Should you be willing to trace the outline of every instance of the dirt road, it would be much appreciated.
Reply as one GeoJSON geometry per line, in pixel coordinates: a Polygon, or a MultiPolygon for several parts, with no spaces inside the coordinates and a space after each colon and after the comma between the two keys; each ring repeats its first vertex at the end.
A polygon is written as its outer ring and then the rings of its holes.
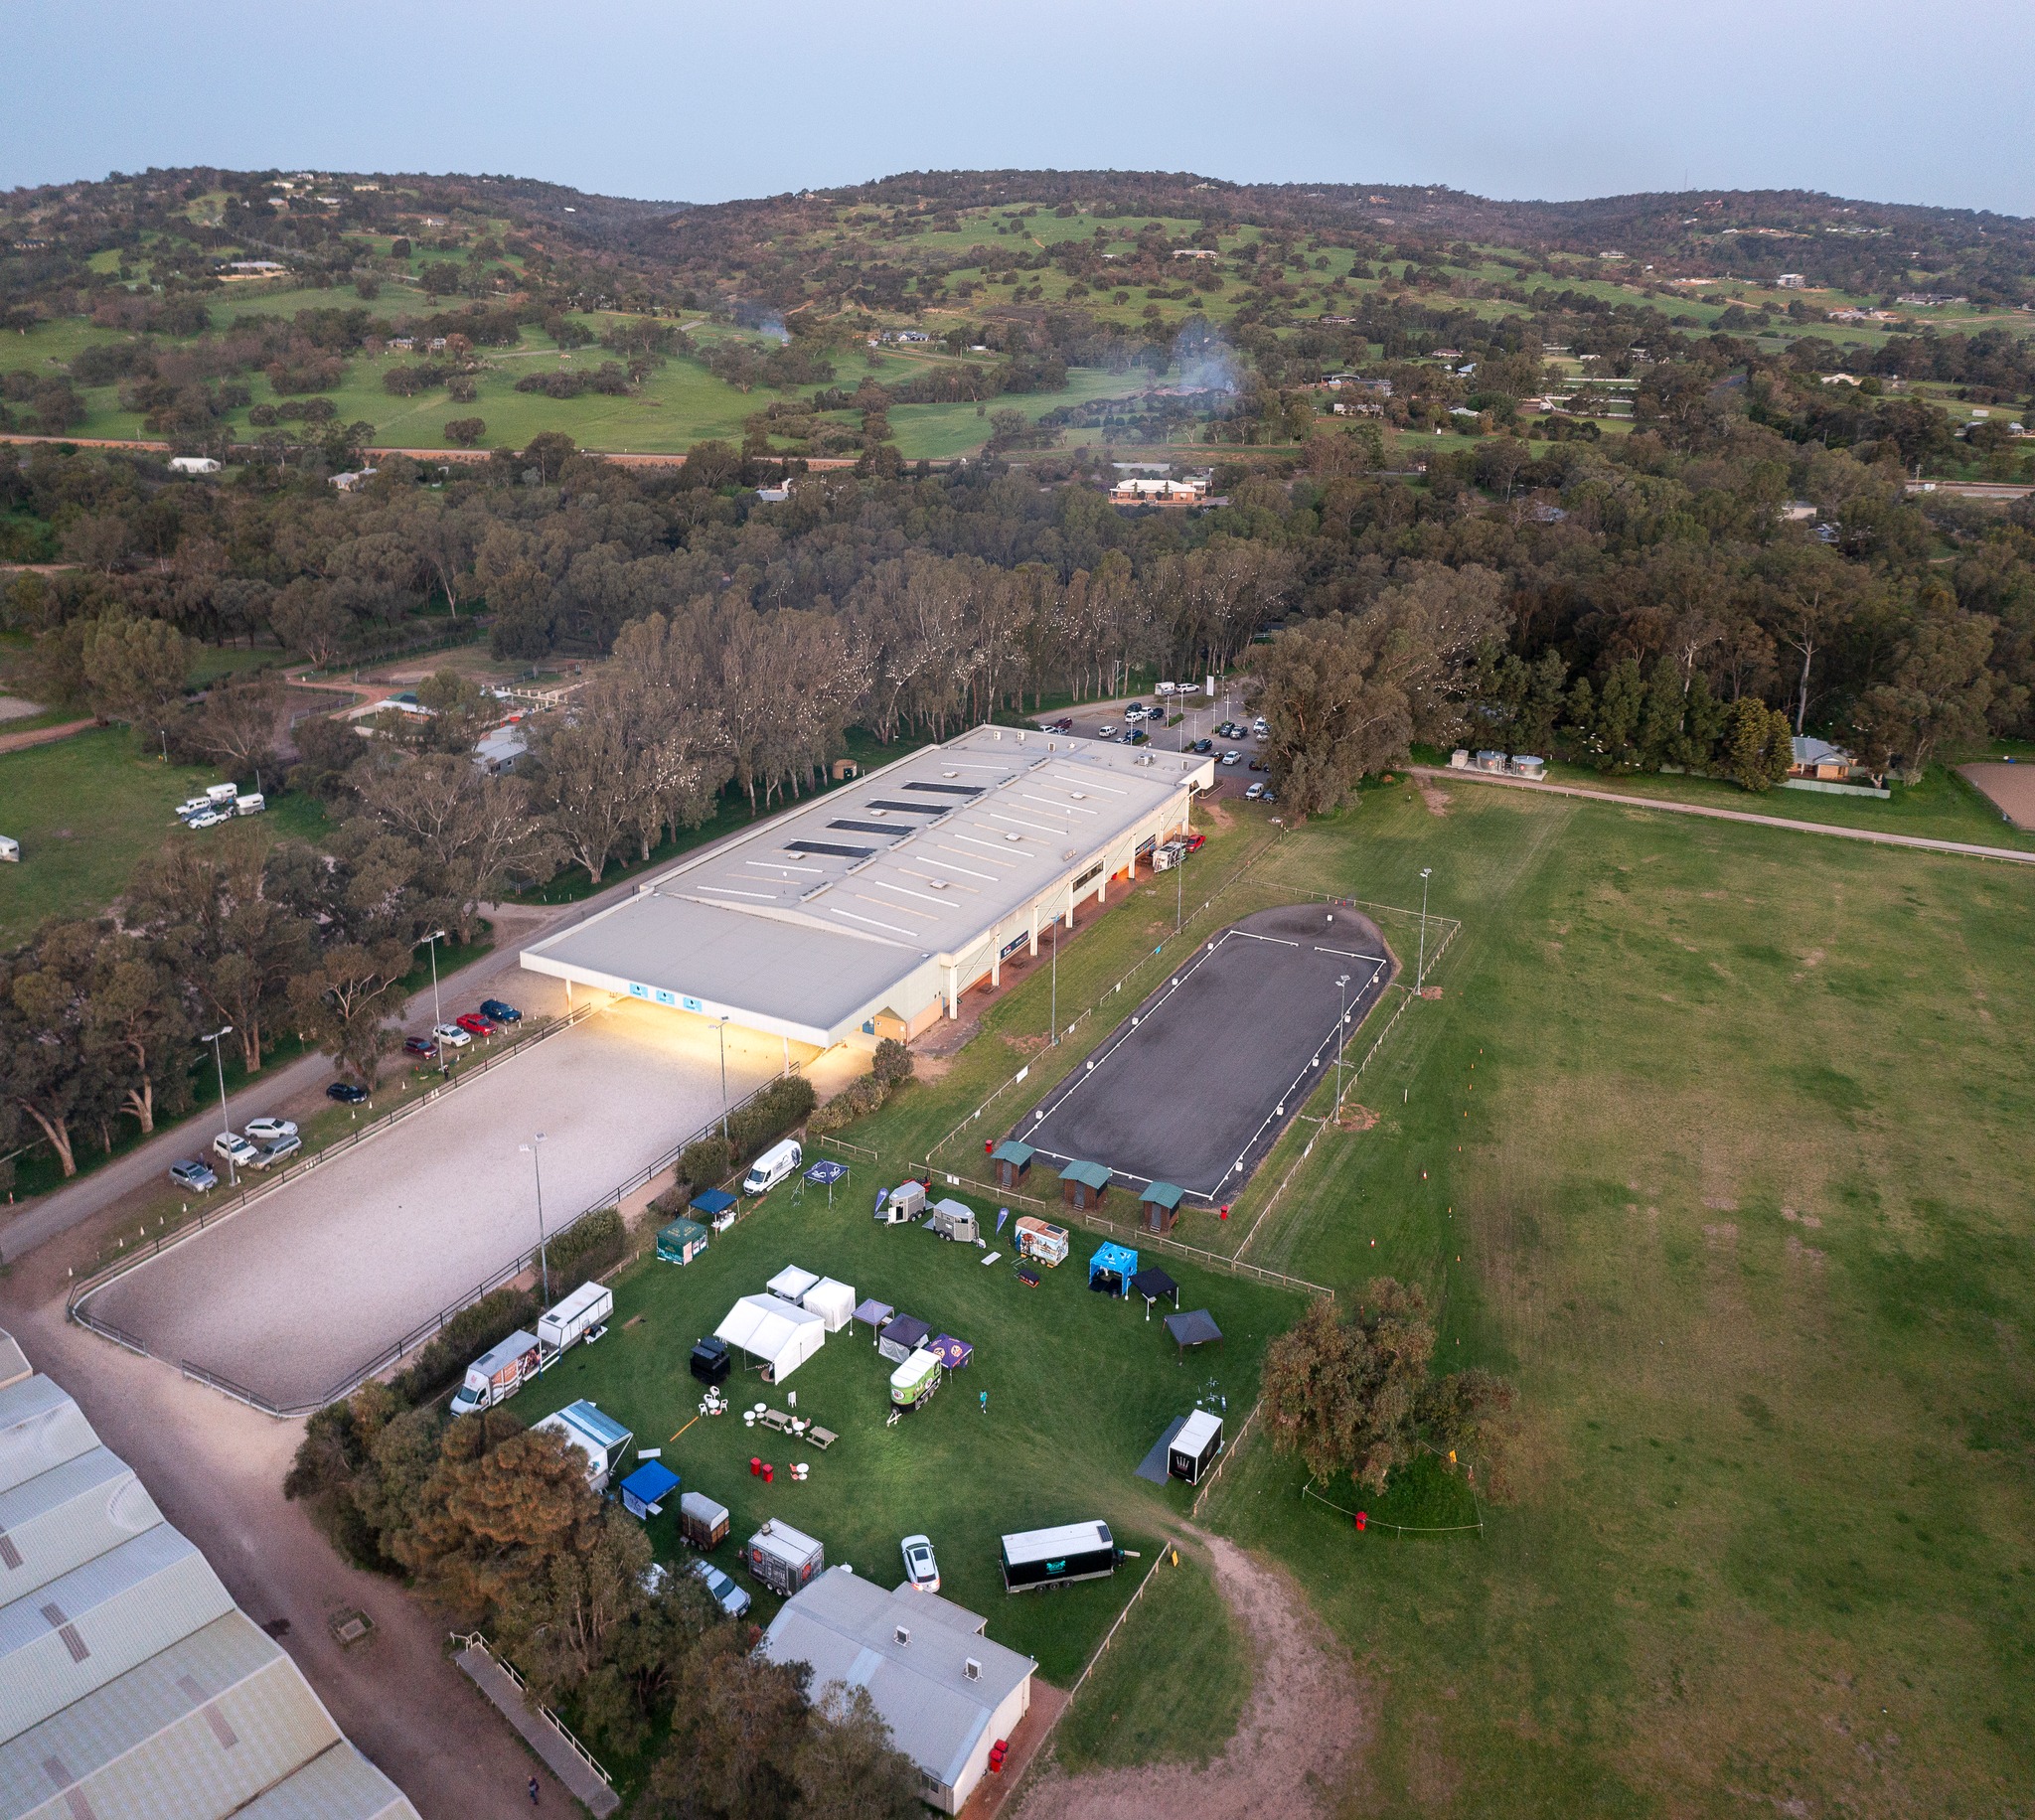
{"type": "Polygon", "coordinates": [[[1236,1735],[1204,1771],[1182,1764],[1045,1777],[1018,1810],[1019,1820],[1260,1820],[1331,1812],[1353,1758],[1370,1738],[1370,1715],[1355,1673],[1290,1579],[1220,1537],[1205,1537],[1218,1588],[1237,1614],[1256,1658],[1256,1680],[1236,1735]]]}

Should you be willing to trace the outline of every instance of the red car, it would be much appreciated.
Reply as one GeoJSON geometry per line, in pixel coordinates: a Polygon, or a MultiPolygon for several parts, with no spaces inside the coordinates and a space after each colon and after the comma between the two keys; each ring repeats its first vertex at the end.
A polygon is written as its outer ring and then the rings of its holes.
{"type": "Polygon", "coordinates": [[[1201,834],[1193,834],[1185,836],[1185,850],[1189,853],[1197,852],[1206,842],[1206,835],[1201,834]]]}
{"type": "Polygon", "coordinates": [[[410,1036],[404,1040],[403,1048],[405,1053],[416,1057],[433,1058],[438,1054],[438,1044],[427,1036],[410,1036]]]}
{"type": "Polygon", "coordinates": [[[1071,731],[1074,723],[1071,717],[1063,717],[1051,723],[1051,730],[1063,733],[1071,731]]]}
{"type": "Polygon", "coordinates": [[[476,1036],[487,1036],[496,1033],[500,1026],[485,1016],[477,1012],[471,1012],[455,1018],[457,1026],[476,1036]]]}

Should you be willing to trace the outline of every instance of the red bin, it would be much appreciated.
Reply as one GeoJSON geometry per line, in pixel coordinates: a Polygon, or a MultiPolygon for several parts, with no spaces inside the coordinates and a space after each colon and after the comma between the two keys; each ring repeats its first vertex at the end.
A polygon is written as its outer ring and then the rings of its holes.
{"type": "Polygon", "coordinates": [[[766,1483],[774,1482],[774,1466],[767,1462],[762,1464],[761,1471],[761,1476],[766,1483]]]}
{"type": "Polygon", "coordinates": [[[759,1457],[752,1456],[749,1465],[752,1476],[760,1476],[763,1470],[763,1464],[759,1457]]]}

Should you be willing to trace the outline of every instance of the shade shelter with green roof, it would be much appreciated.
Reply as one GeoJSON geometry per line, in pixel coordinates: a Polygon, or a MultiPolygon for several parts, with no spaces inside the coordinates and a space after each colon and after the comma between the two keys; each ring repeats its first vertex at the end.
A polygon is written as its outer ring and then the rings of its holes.
{"type": "Polygon", "coordinates": [[[681,1217],[674,1220],[660,1230],[657,1241],[657,1256],[662,1261],[688,1265],[708,1249],[709,1235],[707,1228],[695,1220],[681,1217]]]}
{"type": "Polygon", "coordinates": [[[1184,1194],[1183,1188],[1170,1182],[1154,1181],[1141,1196],[1142,1213],[1141,1222],[1146,1229],[1156,1233],[1170,1232],[1175,1224],[1184,1194]]]}
{"type": "Polygon", "coordinates": [[[1033,1147],[1015,1138],[1007,1138],[995,1146],[991,1153],[997,1186],[1008,1189],[1020,1187],[1025,1180],[1036,1152],[1033,1147]]]}
{"type": "Polygon", "coordinates": [[[1079,1160],[1071,1160],[1061,1165],[1060,1171],[1063,1201],[1075,1210],[1085,1210],[1099,1207],[1112,1180],[1112,1171],[1103,1164],[1079,1160]]]}

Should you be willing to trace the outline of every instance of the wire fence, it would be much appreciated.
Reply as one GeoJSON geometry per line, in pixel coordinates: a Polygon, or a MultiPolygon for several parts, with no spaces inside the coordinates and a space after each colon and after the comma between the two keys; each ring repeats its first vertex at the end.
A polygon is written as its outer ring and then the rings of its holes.
{"type": "Polygon", "coordinates": [[[1314,1489],[1315,1480],[1311,1478],[1300,1487],[1303,1500],[1311,1498],[1349,1518],[1365,1531],[1373,1528],[1393,1531],[1405,1535],[1440,1535],[1484,1532],[1485,1524],[1480,1510],[1477,1520],[1469,1524],[1438,1526],[1415,1526],[1398,1524],[1372,1517],[1366,1512],[1338,1504],[1314,1489]]]}

